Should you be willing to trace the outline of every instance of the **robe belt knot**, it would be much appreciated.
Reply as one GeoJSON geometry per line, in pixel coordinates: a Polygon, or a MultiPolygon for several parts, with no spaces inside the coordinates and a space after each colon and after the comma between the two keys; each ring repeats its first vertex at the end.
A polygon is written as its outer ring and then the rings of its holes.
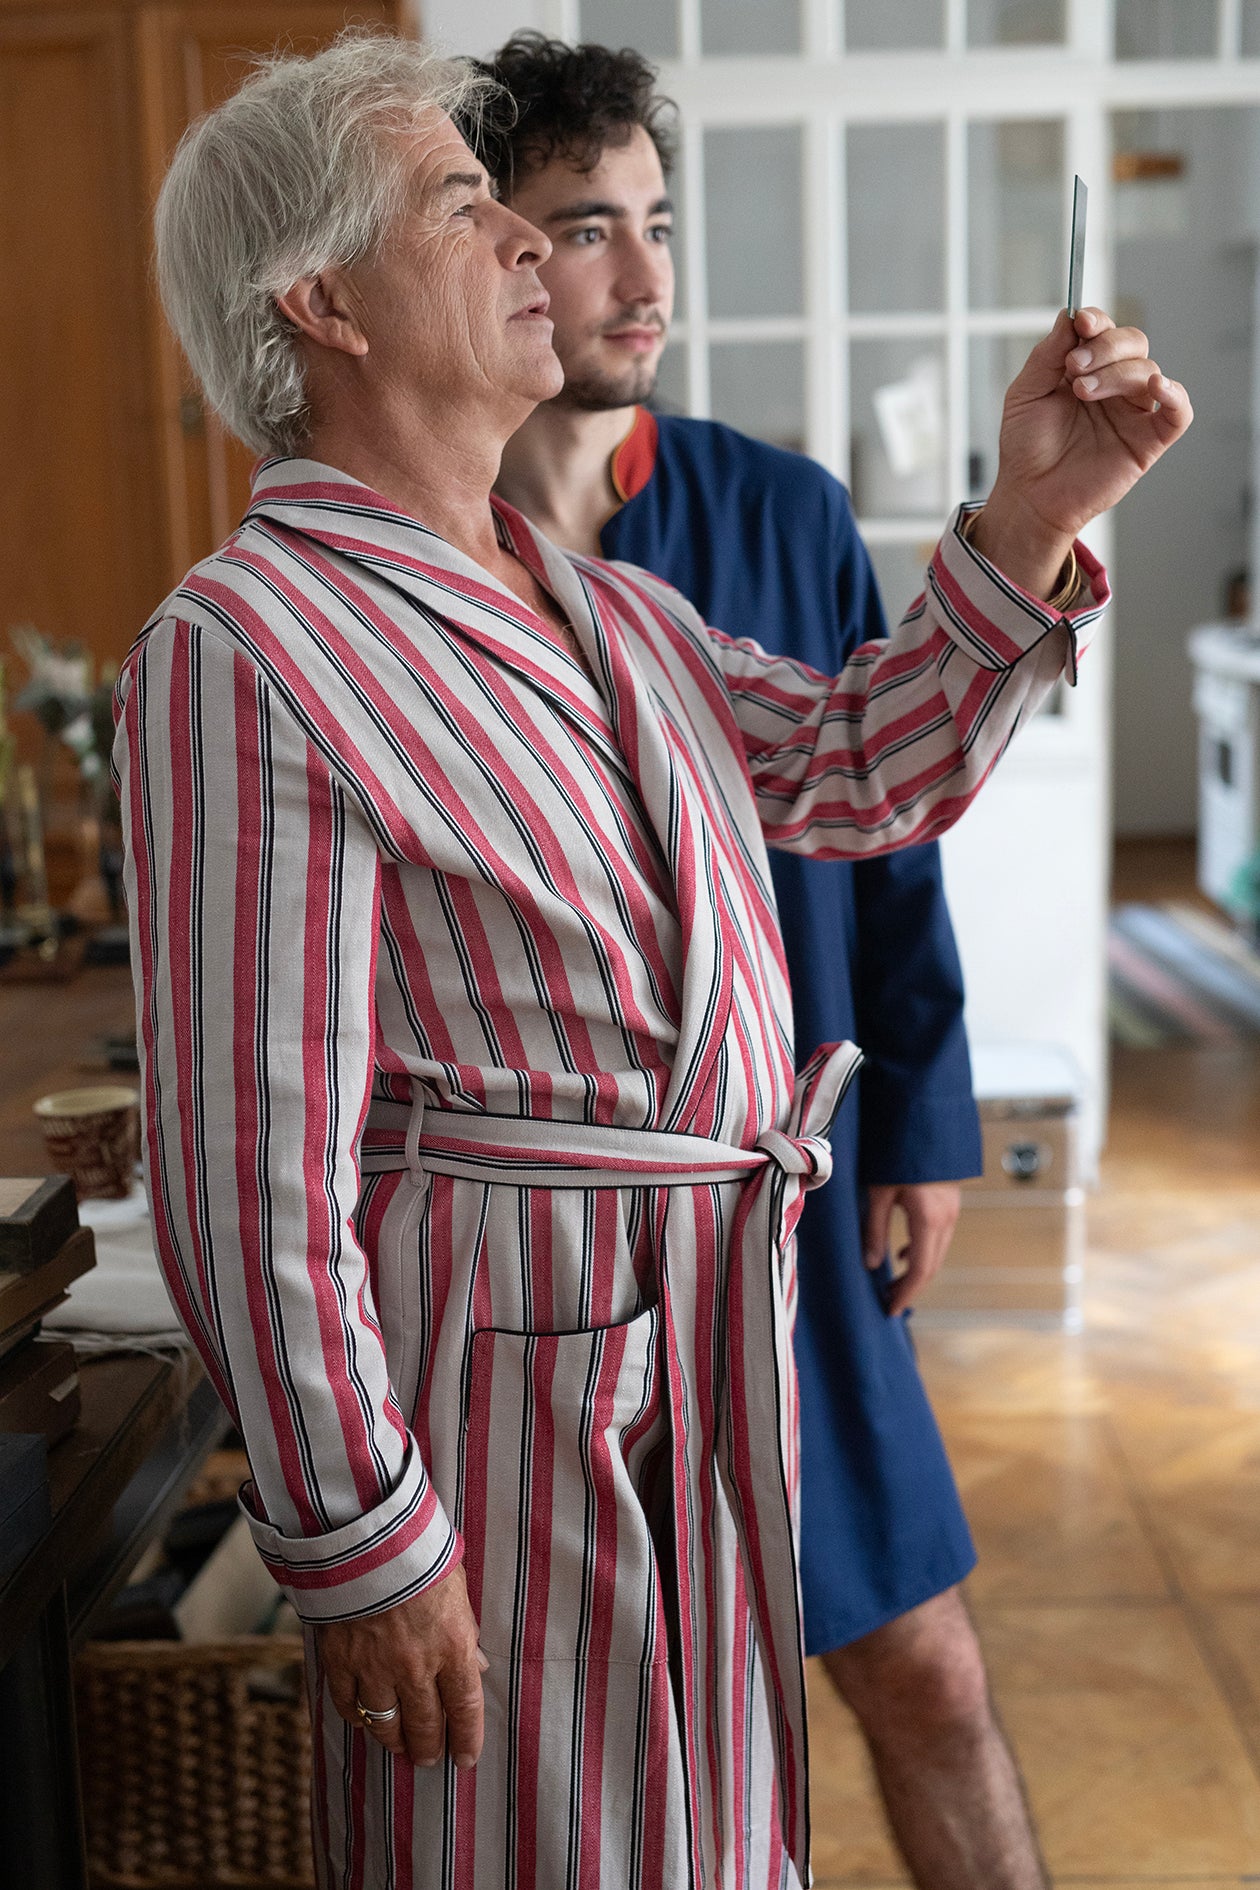
{"type": "Polygon", "coordinates": [[[832,1153],[829,1141],[820,1136],[790,1136],[771,1129],[759,1137],[756,1146],[784,1172],[800,1178],[802,1187],[808,1191],[823,1185],[830,1177],[832,1170],[832,1153]]]}

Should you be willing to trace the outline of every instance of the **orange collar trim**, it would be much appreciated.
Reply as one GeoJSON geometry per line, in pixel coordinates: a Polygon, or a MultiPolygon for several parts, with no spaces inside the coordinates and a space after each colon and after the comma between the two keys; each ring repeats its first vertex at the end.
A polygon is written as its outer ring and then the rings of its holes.
{"type": "Polygon", "coordinates": [[[634,417],[629,431],[614,451],[610,461],[610,477],[617,497],[624,504],[647,486],[654,470],[657,456],[659,431],[655,416],[643,406],[635,407],[634,417]]]}

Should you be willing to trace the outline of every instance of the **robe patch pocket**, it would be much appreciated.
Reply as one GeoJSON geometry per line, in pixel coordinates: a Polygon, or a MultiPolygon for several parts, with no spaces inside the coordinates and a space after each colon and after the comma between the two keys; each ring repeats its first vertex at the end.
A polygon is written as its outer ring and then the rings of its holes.
{"type": "Polygon", "coordinates": [[[648,1462],[664,1434],[659,1382],[659,1313],[654,1307],[625,1324],[563,1333],[523,1333],[490,1328],[472,1336],[459,1526],[466,1542],[465,1573],[486,1654],[526,1662],[551,1661],[643,1666],[663,1661],[666,1655],[655,1552],[641,1493],[648,1462]]]}

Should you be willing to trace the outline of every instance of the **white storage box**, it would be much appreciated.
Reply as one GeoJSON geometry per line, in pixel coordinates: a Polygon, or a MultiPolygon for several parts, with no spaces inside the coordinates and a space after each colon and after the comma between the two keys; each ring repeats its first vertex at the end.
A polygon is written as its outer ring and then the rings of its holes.
{"type": "Polygon", "coordinates": [[[974,1084],[981,1117],[985,1167],[981,1176],[963,1185],[963,1207],[955,1237],[942,1269],[916,1301],[916,1315],[927,1324],[1011,1323],[1080,1328],[1084,1245],[1084,1202],[1078,1141],[1083,1079],[1070,1054],[1054,1046],[973,1047],[974,1084]]]}
{"type": "Polygon", "coordinates": [[[1203,626],[1190,634],[1189,649],[1195,672],[1193,699],[1199,722],[1199,802],[1198,881],[1201,891],[1220,905],[1231,908],[1230,887],[1238,870],[1260,846],[1260,631],[1242,626],[1203,626]]]}

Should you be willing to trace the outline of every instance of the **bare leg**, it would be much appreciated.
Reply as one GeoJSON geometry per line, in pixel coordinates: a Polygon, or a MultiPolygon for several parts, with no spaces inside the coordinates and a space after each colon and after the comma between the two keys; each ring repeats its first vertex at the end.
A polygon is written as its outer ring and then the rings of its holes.
{"type": "Polygon", "coordinates": [[[1037,1844],[1017,1767],[990,1697],[980,1649],[960,1592],[953,1588],[862,1639],[823,1657],[829,1676],[857,1718],[869,1748],[892,1832],[919,1890],[1048,1890],[1049,1880],[1037,1844]]]}

